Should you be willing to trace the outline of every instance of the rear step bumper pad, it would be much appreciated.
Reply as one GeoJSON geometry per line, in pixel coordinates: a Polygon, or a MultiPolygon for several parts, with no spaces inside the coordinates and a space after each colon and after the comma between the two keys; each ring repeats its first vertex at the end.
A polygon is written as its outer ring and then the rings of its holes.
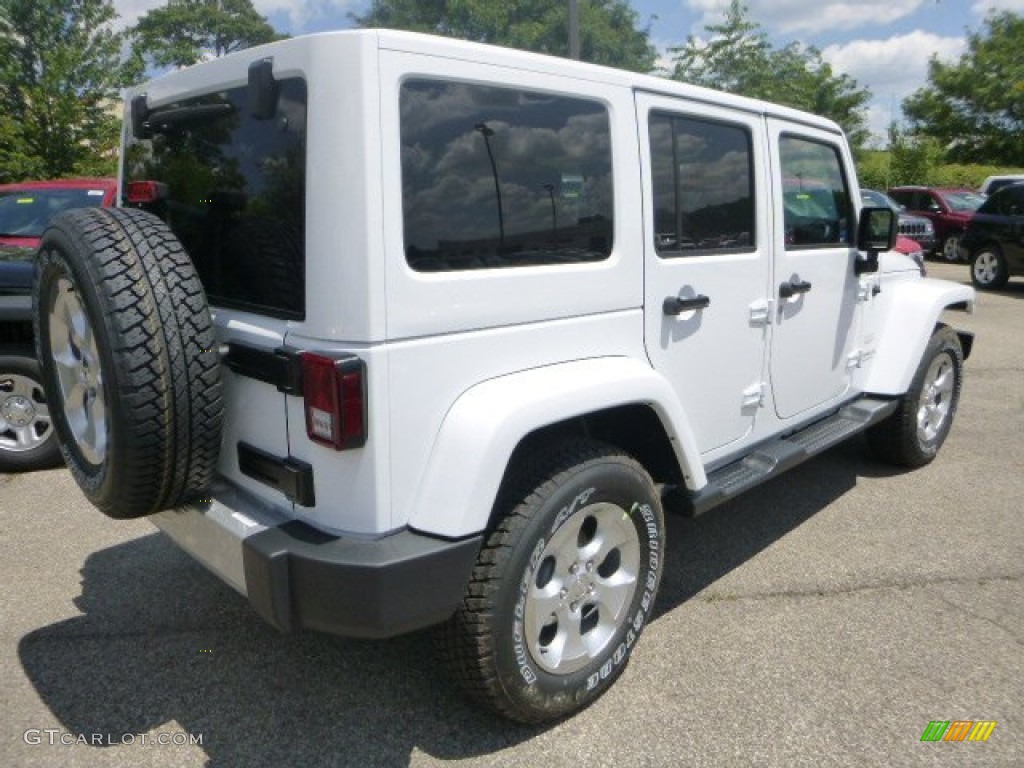
{"type": "Polygon", "coordinates": [[[416,630],[445,620],[454,612],[461,600],[482,542],[481,536],[455,541],[442,540],[405,530],[375,540],[328,535],[298,521],[294,521],[224,482],[214,488],[212,498],[150,516],[153,523],[185,550],[246,597],[261,616],[284,633],[300,626],[350,637],[383,638],[416,630]]]}

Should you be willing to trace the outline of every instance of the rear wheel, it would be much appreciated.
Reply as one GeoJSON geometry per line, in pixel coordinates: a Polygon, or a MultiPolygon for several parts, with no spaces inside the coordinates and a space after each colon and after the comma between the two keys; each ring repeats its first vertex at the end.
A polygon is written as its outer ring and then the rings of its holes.
{"type": "Polygon", "coordinates": [[[976,252],[972,260],[971,269],[972,282],[979,288],[986,289],[999,289],[1006,285],[1009,277],[1006,263],[1000,248],[993,244],[987,244],[976,252]]]}
{"type": "Polygon", "coordinates": [[[552,445],[530,456],[507,487],[499,504],[500,518],[480,554],[461,608],[439,633],[439,648],[443,659],[471,698],[505,716],[521,722],[540,722],[565,716],[589,704],[606,690],[621,673],[653,609],[663,563],[664,524],[659,498],[647,473],[634,460],[601,443],[580,440],[552,445]]]}
{"type": "Polygon", "coordinates": [[[958,262],[961,260],[960,249],[960,234],[950,234],[943,242],[941,254],[944,260],[950,262],[958,262]]]}
{"type": "Polygon", "coordinates": [[[179,505],[212,483],[219,447],[222,407],[220,373],[211,317],[201,284],[187,255],[170,230],[156,217],[139,210],[94,208],[69,211],[55,218],[45,233],[39,250],[34,302],[37,352],[62,455],[87,498],[105,514],[118,518],[136,517],[179,505]]]}
{"type": "Polygon", "coordinates": [[[959,339],[954,331],[947,326],[939,326],[928,343],[908,392],[900,399],[898,410],[884,421],[870,429],[867,434],[869,445],[877,456],[892,463],[910,467],[919,467],[932,461],[949,433],[958,404],[962,382],[963,354],[959,339]]]}
{"type": "Polygon", "coordinates": [[[58,466],[62,461],[42,383],[40,368],[31,349],[12,348],[0,350],[0,472],[24,471],[58,466]]]}

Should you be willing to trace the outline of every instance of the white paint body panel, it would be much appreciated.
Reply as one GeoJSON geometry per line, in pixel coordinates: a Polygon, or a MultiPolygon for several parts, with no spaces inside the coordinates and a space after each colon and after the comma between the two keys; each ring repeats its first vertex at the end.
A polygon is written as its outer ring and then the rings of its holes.
{"type": "Polygon", "coordinates": [[[698,485],[704,485],[703,470],[689,458],[696,456],[696,444],[674,392],[667,382],[643,362],[628,358],[601,358],[559,364],[483,382],[466,393],[453,406],[431,451],[424,478],[417,489],[415,507],[409,523],[417,529],[449,536],[463,535],[466,530],[478,530],[487,519],[509,455],[524,435],[543,425],[621,404],[644,403],[651,405],[669,431],[677,458],[698,485]]]}
{"type": "Polygon", "coordinates": [[[475,534],[485,525],[510,454],[522,438],[541,427],[614,405],[648,404],[660,419],[689,488],[704,487],[707,468],[742,454],[751,444],[795,427],[866,391],[894,395],[904,390],[942,306],[971,299],[971,289],[925,281],[907,272],[890,281],[852,276],[853,248],[786,254],[779,225],[781,190],[774,144],[781,130],[819,137],[840,147],[854,199],[859,201],[850,153],[834,123],[793,110],[652,77],[498,48],[390,31],[348,31],[298,38],[263,46],[169,75],[127,95],[146,91],[151,108],[245,83],[250,62],[270,55],[275,76],[302,76],[308,87],[305,319],[285,322],[217,309],[217,340],[356,354],[367,364],[368,440],[363,448],[338,452],[310,443],[305,433],[302,397],[282,395],[272,386],[226,372],[227,416],[220,467],[223,477],[260,497],[280,513],[329,532],[375,537],[407,526],[451,538],[475,534]],[[607,107],[611,129],[614,184],[614,241],[611,255],[603,262],[430,274],[413,271],[406,262],[403,238],[399,91],[405,78],[436,78],[510,86],[592,100],[607,107]],[[661,263],[654,254],[646,113],[654,107],[745,124],[754,140],[758,241],[752,253],[661,263]],[[294,507],[281,494],[239,474],[235,446],[240,439],[282,458],[292,456],[313,466],[317,501],[315,508],[294,507]],[[711,295],[712,305],[701,317],[664,318],[662,300],[689,291],[711,295]],[[814,282],[813,293],[790,305],[776,302],[778,284],[793,274],[814,282]],[[765,386],[761,407],[743,407],[743,391],[761,381],[765,386]],[[751,325],[750,306],[774,301],[768,323],[751,325]],[[861,346],[870,352],[855,373],[846,367],[848,354],[861,346]],[[881,280],[884,292],[872,300],[870,286],[881,280]]]}

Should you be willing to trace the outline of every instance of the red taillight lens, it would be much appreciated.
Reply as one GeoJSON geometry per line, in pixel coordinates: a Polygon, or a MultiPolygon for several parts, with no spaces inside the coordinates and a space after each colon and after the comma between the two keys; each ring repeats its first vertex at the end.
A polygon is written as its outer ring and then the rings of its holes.
{"type": "Polygon", "coordinates": [[[305,352],[301,354],[306,425],[307,435],[311,440],[338,450],[362,446],[367,440],[366,406],[366,381],[365,366],[359,358],[352,356],[333,358],[314,353],[305,352]]]}
{"type": "Polygon", "coordinates": [[[137,181],[126,184],[126,199],[129,204],[142,204],[155,202],[166,196],[166,185],[155,181],[137,181]]]}

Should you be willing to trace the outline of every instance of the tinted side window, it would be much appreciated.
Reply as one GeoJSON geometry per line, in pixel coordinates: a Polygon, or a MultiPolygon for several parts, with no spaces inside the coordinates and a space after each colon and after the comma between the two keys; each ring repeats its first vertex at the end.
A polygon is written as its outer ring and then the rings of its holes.
{"type": "Polygon", "coordinates": [[[404,238],[407,263],[418,271],[448,271],[596,261],[609,257],[613,241],[613,188],[609,114],[603,105],[594,101],[522,90],[452,82],[409,80],[400,87],[404,238]]]}
{"type": "Polygon", "coordinates": [[[744,127],[715,122],[654,113],[649,123],[654,211],[655,247],[660,256],[669,257],[750,250],[755,242],[755,225],[751,138],[744,127]]]}
{"type": "Polygon", "coordinates": [[[846,246],[852,242],[852,205],[839,152],[834,146],[813,140],[790,136],[781,136],[779,143],[783,181],[783,197],[785,240],[787,248],[814,246],[846,246]]]}
{"type": "Polygon", "coordinates": [[[307,91],[304,79],[280,79],[277,112],[271,119],[258,119],[249,113],[247,87],[239,87],[159,108],[149,118],[151,137],[128,143],[124,160],[124,181],[159,181],[162,192],[157,202],[145,206],[166,220],[189,253],[213,304],[260,312],[272,316],[301,319],[305,309],[305,156],[307,91]]]}

